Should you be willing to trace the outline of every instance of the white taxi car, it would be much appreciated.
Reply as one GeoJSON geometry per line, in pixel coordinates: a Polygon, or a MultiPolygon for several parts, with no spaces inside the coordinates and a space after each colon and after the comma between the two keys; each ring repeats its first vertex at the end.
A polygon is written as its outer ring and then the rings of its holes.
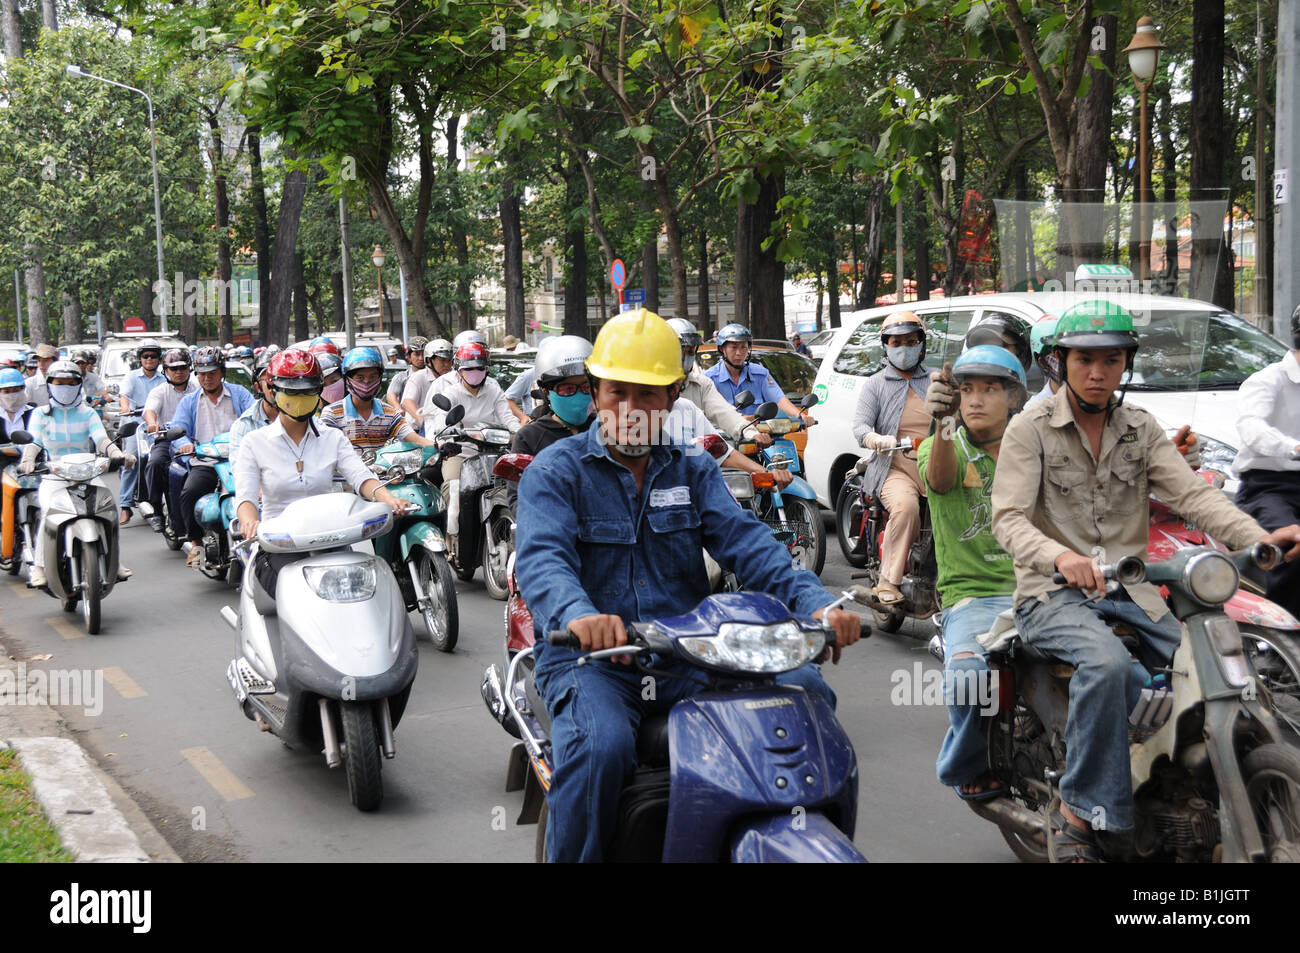
{"type": "MultiPolygon", "coordinates": [[[[906,303],[902,308],[916,312],[927,324],[926,365],[935,370],[960,355],[968,328],[997,313],[1014,315],[1031,324],[1046,315],[1059,315],[1076,302],[1104,297],[1132,312],[1141,342],[1125,401],[1150,411],[1169,432],[1189,422],[1198,436],[1205,466],[1228,476],[1239,441],[1237,430],[1237,390],[1248,376],[1283,357],[1288,347],[1243,319],[1212,304],[1184,298],[1118,293],[1067,293],[1005,293],[906,303]]],[[[901,308],[889,306],[849,313],[833,337],[813,387],[821,402],[813,412],[819,423],[808,431],[804,472],[823,505],[833,508],[844,479],[858,458],[869,454],[853,440],[852,424],[862,383],[882,368],[881,320],[901,308]]],[[[1042,373],[1034,365],[1029,378],[1031,395],[1043,387],[1042,373]]]]}

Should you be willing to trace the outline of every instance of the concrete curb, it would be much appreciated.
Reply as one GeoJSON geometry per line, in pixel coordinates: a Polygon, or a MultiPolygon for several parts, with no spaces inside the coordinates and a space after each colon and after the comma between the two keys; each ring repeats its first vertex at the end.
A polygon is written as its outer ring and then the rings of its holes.
{"type": "Polygon", "coordinates": [[[149,862],[151,858],[102,783],[79,745],[66,737],[7,738],[3,743],[17,751],[23,768],[32,779],[33,792],[68,850],[81,862],[149,862]]]}

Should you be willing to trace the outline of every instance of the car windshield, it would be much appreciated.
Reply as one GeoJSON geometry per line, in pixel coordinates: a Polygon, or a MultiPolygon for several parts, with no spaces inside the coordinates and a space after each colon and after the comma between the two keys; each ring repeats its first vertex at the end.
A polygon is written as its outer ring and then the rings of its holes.
{"type": "Polygon", "coordinates": [[[1236,389],[1252,374],[1282,359],[1288,351],[1284,345],[1237,316],[1227,312],[1187,311],[1157,311],[1152,313],[1149,324],[1138,326],[1140,345],[1136,358],[1130,388],[1139,391],[1182,391],[1236,389]]]}
{"type": "MultiPolygon", "coordinates": [[[[130,371],[140,367],[140,362],[136,352],[136,344],[132,343],[124,346],[118,346],[108,345],[103,356],[101,375],[106,378],[113,379],[124,376],[130,371]]],[[[186,345],[178,340],[158,339],[163,351],[176,347],[185,349],[186,345]]]]}
{"type": "MultiPolygon", "coordinates": [[[[812,361],[797,352],[782,350],[755,350],[750,351],[750,359],[767,369],[790,400],[797,401],[811,392],[817,375],[817,367],[812,361]]],[[[718,350],[697,351],[697,362],[701,368],[706,370],[716,364],[720,356],[718,350]]]]}
{"type": "Polygon", "coordinates": [[[532,356],[523,357],[492,355],[489,372],[493,378],[504,391],[510,387],[517,377],[533,366],[534,361],[532,356]]]}

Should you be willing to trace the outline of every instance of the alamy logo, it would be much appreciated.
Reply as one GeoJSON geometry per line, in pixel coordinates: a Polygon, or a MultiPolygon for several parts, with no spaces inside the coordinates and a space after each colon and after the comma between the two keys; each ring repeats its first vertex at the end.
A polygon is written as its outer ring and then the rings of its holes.
{"type": "Polygon", "coordinates": [[[51,894],[50,923],[60,925],[87,925],[130,924],[134,933],[149,933],[151,928],[151,890],[81,890],[78,883],[73,882],[68,890],[58,890],[51,894]]]}
{"type": "Polygon", "coordinates": [[[103,712],[103,670],[54,670],[34,669],[29,671],[25,662],[19,662],[15,669],[0,669],[0,706],[53,706],[82,707],[84,715],[94,717],[103,712]]]}

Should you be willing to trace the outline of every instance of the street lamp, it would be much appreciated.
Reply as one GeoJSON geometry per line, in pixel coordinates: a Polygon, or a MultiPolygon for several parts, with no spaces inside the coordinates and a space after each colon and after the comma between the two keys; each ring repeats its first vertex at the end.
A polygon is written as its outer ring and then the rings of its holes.
{"type": "Polygon", "coordinates": [[[67,74],[74,77],[94,79],[116,87],[139,93],[146,98],[150,128],[150,141],[155,213],[155,228],[158,281],[161,287],[157,290],[162,296],[162,309],[160,315],[160,329],[162,333],[168,333],[168,296],[165,292],[165,277],[161,220],[160,194],[156,153],[156,138],[154,128],[154,117],[151,97],[143,90],[86,72],[76,65],[67,65],[66,70],[67,74]]]}
{"type": "Polygon", "coordinates": [[[382,268],[386,261],[386,257],[381,246],[376,244],[372,253],[372,260],[377,270],[377,279],[379,298],[379,331],[384,329],[383,313],[384,299],[382,276],[382,268]]]}
{"type": "Polygon", "coordinates": [[[1140,95],[1139,163],[1140,169],[1139,204],[1140,263],[1140,279],[1146,281],[1149,276],[1150,232],[1147,222],[1147,206],[1150,187],[1148,153],[1149,124],[1148,113],[1148,91],[1158,65],[1160,51],[1166,48],[1159,40],[1154,22],[1149,16],[1142,16],[1138,21],[1133,39],[1124,51],[1128,56],[1130,68],[1140,95]]]}

